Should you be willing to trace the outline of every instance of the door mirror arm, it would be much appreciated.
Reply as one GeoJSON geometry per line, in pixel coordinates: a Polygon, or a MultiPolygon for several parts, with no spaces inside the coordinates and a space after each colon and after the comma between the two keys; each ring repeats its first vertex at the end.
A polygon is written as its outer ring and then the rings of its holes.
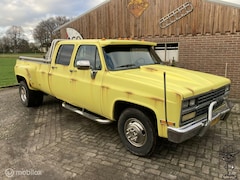
{"type": "Polygon", "coordinates": [[[91,70],[91,78],[94,79],[95,79],[95,78],[97,74],[98,70],[91,69],[90,72],[91,70]]]}
{"type": "Polygon", "coordinates": [[[77,61],[76,65],[77,69],[82,70],[90,70],[91,74],[91,78],[94,79],[95,79],[95,78],[97,74],[98,70],[93,69],[90,64],[90,61],[88,60],[80,60],[82,61],[77,61]]]}

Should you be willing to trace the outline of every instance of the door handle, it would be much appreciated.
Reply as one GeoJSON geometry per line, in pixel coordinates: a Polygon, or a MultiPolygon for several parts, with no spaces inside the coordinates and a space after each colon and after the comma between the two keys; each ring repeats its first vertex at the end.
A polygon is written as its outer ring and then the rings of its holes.
{"type": "Polygon", "coordinates": [[[53,69],[57,69],[57,67],[55,66],[50,67],[53,69]]]}
{"type": "Polygon", "coordinates": [[[76,72],[78,71],[76,70],[69,70],[71,73],[76,72]]]}

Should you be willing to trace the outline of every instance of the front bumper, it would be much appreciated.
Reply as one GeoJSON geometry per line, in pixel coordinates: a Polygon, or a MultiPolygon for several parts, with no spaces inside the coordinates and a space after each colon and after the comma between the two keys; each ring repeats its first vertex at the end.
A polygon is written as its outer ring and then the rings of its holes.
{"type": "Polygon", "coordinates": [[[169,126],[167,131],[168,133],[168,140],[175,143],[180,143],[189,139],[197,135],[199,136],[203,136],[209,128],[211,124],[212,125],[214,124],[219,120],[225,120],[227,119],[229,115],[231,110],[231,106],[229,102],[230,101],[225,100],[223,104],[218,108],[214,110],[214,107],[217,103],[217,101],[215,101],[210,104],[208,108],[208,112],[207,117],[197,121],[198,122],[193,122],[184,126],[179,128],[170,127],[169,126]]]}

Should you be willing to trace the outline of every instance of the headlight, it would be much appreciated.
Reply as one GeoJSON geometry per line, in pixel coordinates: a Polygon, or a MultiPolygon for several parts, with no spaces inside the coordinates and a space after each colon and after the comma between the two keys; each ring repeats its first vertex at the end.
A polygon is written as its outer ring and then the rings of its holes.
{"type": "Polygon", "coordinates": [[[189,99],[191,100],[187,100],[183,101],[182,108],[185,109],[196,105],[196,99],[189,99]]]}
{"type": "Polygon", "coordinates": [[[191,106],[195,106],[196,102],[196,101],[197,100],[193,99],[189,101],[189,104],[190,108],[191,106]]]}
{"type": "Polygon", "coordinates": [[[182,102],[182,117],[181,121],[184,123],[189,120],[195,118],[196,114],[195,107],[197,103],[197,99],[193,98],[195,99],[191,99],[185,100],[182,102]]]}
{"type": "Polygon", "coordinates": [[[189,104],[189,101],[184,101],[182,107],[183,105],[183,109],[188,108],[189,104]]]}
{"type": "Polygon", "coordinates": [[[230,89],[230,85],[229,85],[225,87],[225,94],[229,93],[230,89]]]}

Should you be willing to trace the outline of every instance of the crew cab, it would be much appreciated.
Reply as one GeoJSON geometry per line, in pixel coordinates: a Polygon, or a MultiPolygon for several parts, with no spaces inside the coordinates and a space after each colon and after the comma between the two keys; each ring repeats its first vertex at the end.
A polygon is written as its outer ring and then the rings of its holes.
{"type": "Polygon", "coordinates": [[[62,106],[68,109],[97,122],[105,124],[117,121],[118,131],[121,139],[126,148],[134,154],[141,156],[146,156],[151,155],[154,151],[158,137],[166,138],[170,141],[176,143],[180,143],[198,135],[203,136],[210,126],[214,125],[220,120],[226,120],[230,112],[231,108],[229,104],[228,97],[230,89],[230,80],[224,77],[209,74],[180,68],[163,65],[153,48],[157,44],[152,42],[132,40],[113,40],[99,39],[93,40],[88,39],[84,40],[53,40],[49,53],[43,58],[20,57],[16,62],[15,69],[16,77],[19,83],[19,93],[22,104],[28,107],[33,106],[40,106],[43,102],[43,96],[47,94],[55,97],[63,101],[62,106]]]}

